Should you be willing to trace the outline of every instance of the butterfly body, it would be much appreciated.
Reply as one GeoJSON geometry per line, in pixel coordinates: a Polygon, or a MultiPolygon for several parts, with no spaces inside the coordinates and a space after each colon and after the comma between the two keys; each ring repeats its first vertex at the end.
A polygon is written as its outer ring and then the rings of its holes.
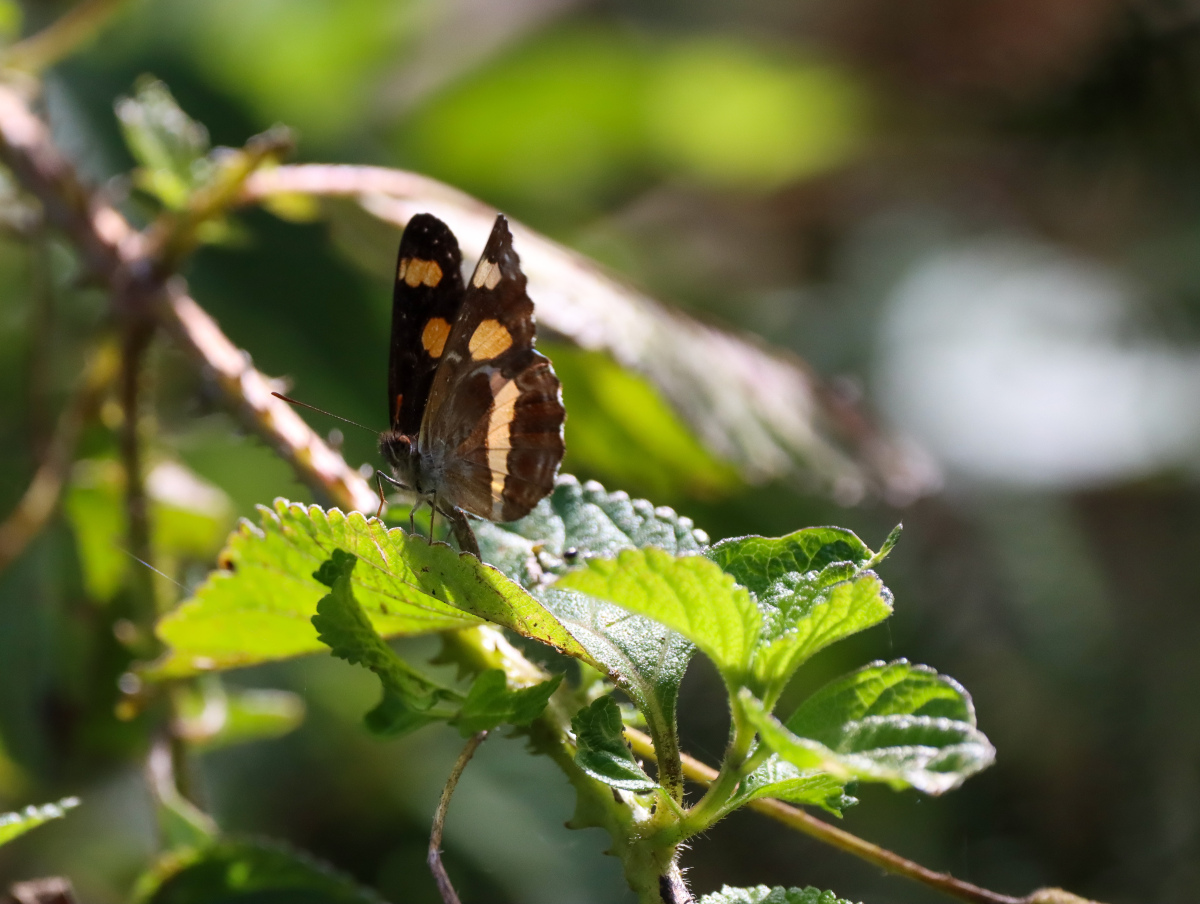
{"type": "Polygon", "coordinates": [[[446,225],[429,214],[414,215],[401,239],[395,284],[388,388],[391,428],[380,437],[381,454],[394,471],[396,480],[447,512],[457,508],[488,520],[507,521],[523,517],[551,490],[563,453],[561,388],[549,361],[534,349],[535,329],[532,304],[504,216],[498,217],[483,254],[470,279],[464,285],[458,243],[446,225]]]}

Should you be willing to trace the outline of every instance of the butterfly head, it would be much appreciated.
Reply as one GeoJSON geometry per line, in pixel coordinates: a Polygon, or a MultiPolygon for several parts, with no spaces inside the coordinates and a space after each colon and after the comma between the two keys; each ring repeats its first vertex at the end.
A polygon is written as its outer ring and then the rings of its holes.
{"type": "Polygon", "coordinates": [[[420,473],[419,458],[415,439],[396,431],[388,431],[381,434],[379,444],[381,455],[394,472],[397,479],[403,485],[419,492],[424,491],[418,478],[420,473]]]}

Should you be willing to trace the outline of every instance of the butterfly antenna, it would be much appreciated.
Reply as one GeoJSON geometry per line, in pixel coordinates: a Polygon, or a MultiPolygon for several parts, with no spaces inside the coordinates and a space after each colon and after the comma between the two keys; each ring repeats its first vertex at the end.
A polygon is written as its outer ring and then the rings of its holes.
{"type": "Polygon", "coordinates": [[[277,392],[272,392],[271,395],[291,404],[307,408],[350,424],[372,433],[378,435],[379,431],[363,425],[344,417],[332,413],[314,406],[289,397],[277,392]]]}

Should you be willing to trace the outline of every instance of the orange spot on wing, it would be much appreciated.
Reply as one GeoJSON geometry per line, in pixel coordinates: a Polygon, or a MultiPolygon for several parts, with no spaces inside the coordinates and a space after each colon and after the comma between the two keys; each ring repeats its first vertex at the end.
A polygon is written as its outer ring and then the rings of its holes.
{"type": "Polygon", "coordinates": [[[393,424],[397,422],[399,418],[399,413],[402,406],[403,398],[403,394],[397,394],[394,401],[394,407],[392,417],[393,424]]]}
{"type": "Polygon", "coordinates": [[[445,344],[450,332],[450,325],[445,319],[438,317],[429,319],[422,332],[421,339],[422,344],[428,354],[434,358],[440,358],[443,352],[445,344]]]}
{"type": "Polygon", "coordinates": [[[513,342],[512,336],[506,328],[495,319],[488,319],[481,322],[470,338],[468,348],[473,360],[485,360],[497,357],[512,346],[513,342]]]}
{"type": "Polygon", "coordinates": [[[436,287],[440,282],[443,276],[443,272],[439,264],[435,261],[423,260],[418,258],[402,259],[398,272],[398,278],[403,280],[408,286],[413,287],[423,284],[430,287],[436,287]]]}

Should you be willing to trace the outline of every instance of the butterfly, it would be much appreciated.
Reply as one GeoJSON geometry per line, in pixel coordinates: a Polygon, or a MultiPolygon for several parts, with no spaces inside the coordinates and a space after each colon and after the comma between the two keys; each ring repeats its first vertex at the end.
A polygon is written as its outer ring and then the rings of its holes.
{"type": "Polygon", "coordinates": [[[549,360],[535,350],[534,308],[505,217],[498,216],[478,264],[464,286],[458,242],[446,224],[428,213],[411,217],[399,245],[394,292],[388,375],[389,430],[380,435],[380,453],[396,475],[392,482],[411,490],[453,520],[464,511],[490,521],[512,521],[527,515],[552,489],[564,453],[562,388],[549,360]]]}

